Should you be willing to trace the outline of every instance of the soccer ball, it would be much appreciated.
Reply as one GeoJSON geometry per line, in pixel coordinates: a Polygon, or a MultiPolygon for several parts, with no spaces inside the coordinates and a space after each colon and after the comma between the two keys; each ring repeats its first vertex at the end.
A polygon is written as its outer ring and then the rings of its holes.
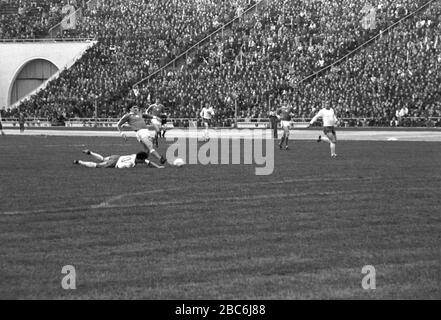
{"type": "Polygon", "coordinates": [[[179,158],[178,158],[174,160],[173,165],[177,167],[181,167],[185,165],[185,163],[183,159],[179,158]]]}

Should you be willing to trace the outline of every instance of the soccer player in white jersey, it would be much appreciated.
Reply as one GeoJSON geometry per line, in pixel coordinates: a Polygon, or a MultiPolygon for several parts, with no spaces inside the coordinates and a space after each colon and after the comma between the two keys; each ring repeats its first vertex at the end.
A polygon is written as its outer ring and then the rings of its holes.
{"type": "Polygon", "coordinates": [[[127,139],[126,135],[122,130],[122,126],[127,123],[132,130],[136,132],[136,136],[138,140],[143,146],[146,152],[153,155],[159,160],[161,164],[164,164],[167,160],[162,156],[154,149],[153,142],[154,137],[150,131],[149,128],[145,122],[144,117],[150,118],[150,115],[141,115],[139,108],[135,105],[130,108],[130,112],[123,116],[119,121],[117,125],[118,130],[121,135],[125,140],[127,139]]]}
{"type": "Polygon", "coordinates": [[[334,111],[329,102],[326,102],[324,108],[320,110],[316,116],[312,119],[309,126],[313,125],[319,118],[323,118],[323,124],[325,137],[319,136],[318,142],[325,141],[330,144],[331,156],[333,158],[337,157],[336,151],[337,135],[336,137],[335,127],[338,123],[338,120],[336,116],[334,111]]]}
{"type": "Polygon", "coordinates": [[[210,106],[208,107],[203,107],[203,108],[200,113],[200,115],[204,124],[205,130],[204,137],[204,141],[208,141],[210,139],[209,134],[209,127],[211,123],[212,118],[215,114],[214,109],[210,106]]]}
{"type": "Polygon", "coordinates": [[[88,150],[83,150],[83,153],[90,155],[95,159],[99,161],[98,163],[79,160],[76,160],[72,163],[79,165],[90,168],[116,168],[120,169],[131,168],[135,167],[138,164],[146,164],[149,166],[160,169],[165,167],[160,166],[155,163],[148,160],[148,154],[145,152],[140,152],[136,154],[122,156],[118,155],[113,155],[106,157],[88,150]]]}

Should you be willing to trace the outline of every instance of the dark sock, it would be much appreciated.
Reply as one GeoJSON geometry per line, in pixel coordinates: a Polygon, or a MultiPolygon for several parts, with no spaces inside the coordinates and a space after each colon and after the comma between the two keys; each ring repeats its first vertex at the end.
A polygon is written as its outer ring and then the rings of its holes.
{"type": "Polygon", "coordinates": [[[285,135],[283,135],[281,140],[280,145],[282,146],[285,141],[285,135]]]}

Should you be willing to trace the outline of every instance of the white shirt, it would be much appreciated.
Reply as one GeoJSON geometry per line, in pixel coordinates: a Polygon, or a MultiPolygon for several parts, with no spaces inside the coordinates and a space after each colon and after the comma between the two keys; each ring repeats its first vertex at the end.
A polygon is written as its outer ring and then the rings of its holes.
{"type": "Polygon", "coordinates": [[[405,107],[403,107],[399,112],[398,116],[399,115],[401,117],[403,117],[407,115],[408,113],[408,109],[405,107]]]}
{"type": "Polygon", "coordinates": [[[323,120],[323,126],[326,127],[331,127],[335,126],[338,120],[333,109],[331,107],[329,110],[325,108],[322,108],[318,113],[311,121],[310,123],[311,125],[315,123],[319,118],[322,118],[323,120]]]}
{"type": "Polygon", "coordinates": [[[132,155],[121,156],[118,160],[116,165],[115,168],[122,169],[135,167],[136,163],[136,154],[132,154],[132,155]]]}
{"type": "Polygon", "coordinates": [[[215,113],[212,107],[207,108],[205,107],[204,107],[201,112],[200,115],[205,119],[211,119],[214,115],[215,113]]]}

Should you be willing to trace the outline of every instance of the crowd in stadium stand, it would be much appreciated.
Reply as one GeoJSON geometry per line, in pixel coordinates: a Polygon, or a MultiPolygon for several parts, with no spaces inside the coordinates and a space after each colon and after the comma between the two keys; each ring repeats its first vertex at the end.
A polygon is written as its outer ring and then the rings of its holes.
{"type": "Polygon", "coordinates": [[[64,15],[63,10],[64,5],[70,2],[75,8],[85,3],[85,0],[0,0],[0,39],[28,39],[43,38],[48,35],[48,30],[53,26],[59,23],[64,15]]]}
{"type": "MultiPolygon", "coordinates": [[[[217,125],[230,126],[235,113],[235,101],[238,108],[238,117],[251,121],[268,117],[268,111],[286,102],[295,105],[297,118],[310,118],[324,100],[331,101],[340,116],[346,118],[360,118],[360,120],[347,121],[347,125],[416,125],[406,120],[411,116],[434,117],[441,116],[438,89],[440,82],[440,46],[438,36],[441,26],[438,16],[441,11],[438,4],[431,5],[429,9],[410,18],[342,63],[306,82],[301,80],[327,66],[422,5],[425,0],[370,0],[371,8],[361,1],[338,0],[320,1],[278,0],[268,1],[268,6],[248,15],[216,35],[198,49],[176,63],[176,67],[154,77],[139,88],[141,94],[135,98],[130,89],[134,82],[146,76],[202,38],[219,25],[236,16],[254,2],[232,0],[227,3],[209,0],[191,1],[150,1],[150,6],[139,0],[110,0],[108,5],[102,5],[84,11],[84,20],[76,30],[64,32],[63,36],[95,37],[100,41],[74,67],[66,71],[43,91],[20,107],[30,114],[41,116],[63,113],[65,117],[93,117],[96,105],[99,112],[98,117],[118,117],[133,100],[145,107],[157,97],[167,106],[171,118],[197,118],[202,105],[212,104],[217,111],[217,125]]],[[[432,125],[426,120],[425,125],[432,125]]]]}
{"type": "MultiPolygon", "coordinates": [[[[344,107],[349,110],[355,109],[359,112],[345,112],[343,116],[358,117],[379,117],[380,113],[374,113],[368,105],[371,101],[366,96],[366,108],[359,105],[364,103],[358,96],[350,100],[345,97],[345,92],[332,92],[330,87],[322,84],[305,86],[296,84],[299,80],[323,68],[356,47],[377,32],[385,28],[419,7],[422,2],[408,1],[372,1],[376,9],[376,21],[371,30],[360,22],[360,12],[367,10],[363,2],[338,1],[298,2],[293,6],[291,1],[272,1],[264,14],[252,17],[235,26],[232,32],[217,36],[211,43],[200,50],[178,69],[170,70],[167,75],[154,78],[142,90],[141,100],[150,94],[155,96],[159,95],[171,105],[178,117],[195,116],[194,110],[200,109],[202,105],[211,104],[220,110],[218,119],[223,121],[234,116],[234,101],[237,97],[239,108],[239,117],[248,120],[267,118],[267,111],[282,104],[284,99],[297,107],[297,118],[311,118],[323,99],[341,103],[334,106],[339,112],[344,107]],[[322,91],[328,91],[326,96],[322,91]]],[[[401,108],[402,98],[392,102],[378,101],[377,108],[401,108]]],[[[399,39],[394,45],[402,46],[406,39],[399,39]]],[[[413,28],[414,38],[419,39],[420,35],[413,28]]],[[[383,55],[393,54],[382,48],[383,55]]],[[[360,93],[364,93],[363,88],[356,88],[360,93]]],[[[362,57],[359,65],[364,66],[362,57]]],[[[347,91],[347,96],[353,96],[347,91]]],[[[369,84],[362,83],[362,87],[369,84]]]]}
{"type": "MultiPolygon", "coordinates": [[[[232,38],[227,35],[199,51],[195,57],[180,69],[169,71],[167,76],[154,78],[143,90],[154,95],[161,95],[182,114],[182,105],[199,106],[203,104],[212,104],[221,110],[218,119],[231,118],[234,111],[233,101],[236,94],[239,107],[239,117],[250,120],[267,117],[266,111],[273,107],[278,107],[285,101],[296,106],[296,117],[310,119],[321,105],[321,101],[331,101],[341,117],[364,118],[358,121],[347,121],[347,125],[414,125],[421,124],[409,120],[410,116],[427,116],[421,109],[427,107],[431,116],[440,116],[435,87],[440,84],[433,60],[439,59],[439,50],[422,50],[421,41],[434,43],[439,25],[439,7],[435,6],[424,15],[418,15],[382,39],[375,47],[369,50],[363,49],[344,65],[324,77],[320,77],[312,83],[297,83],[300,79],[321,69],[365,41],[372,33],[363,29],[359,16],[353,15],[351,10],[359,12],[361,4],[344,1],[314,2],[303,3],[305,7],[298,6],[288,7],[286,1],[273,1],[263,19],[245,22],[236,28],[232,38]],[[396,69],[408,70],[407,61],[416,62],[415,71],[406,78],[395,79],[396,69]],[[398,60],[399,55],[409,39],[416,44],[406,60],[398,60]],[[420,89],[429,95],[419,95],[413,91],[420,89]],[[402,116],[403,105],[409,111],[402,116]],[[300,17],[306,17],[310,14],[310,18],[302,22],[300,17]],[[242,37],[237,34],[240,29],[244,30],[242,37]],[[373,77],[378,77],[379,85],[374,82],[373,77]],[[245,24],[252,24],[253,28],[245,28],[245,24]],[[366,63],[371,52],[371,63],[366,63]],[[313,13],[318,13],[316,19],[312,18],[313,13]],[[405,33],[407,37],[397,36],[405,33]]],[[[379,1],[377,5],[377,30],[382,29],[416,9],[423,2],[407,1],[379,1]]]]}
{"type": "MultiPolygon", "coordinates": [[[[255,2],[248,0],[235,0],[223,1],[207,0],[195,1],[191,0],[169,1],[153,0],[148,2],[141,0],[113,0],[101,2],[83,12],[83,18],[76,30],[65,31],[61,36],[78,37],[95,37],[98,41],[98,45],[88,51],[74,67],[64,73],[43,92],[29,103],[31,108],[38,109],[43,104],[49,105],[56,104],[69,109],[67,113],[85,117],[94,115],[94,100],[100,104],[100,116],[117,115],[126,104],[121,99],[126,95],[132,83],[136,80],[144,77],[205,36],[211,32],[221,24],[229,21],[255,2]]],[[[39,110],[39,114],[47,112],[39,110]]]]}
{"type": "Polygon", "coordinates": [[[316,112],[322,100],[331,101],[334,107],[342,118],[367,118],[359,124],[354,121],[346,121],[349,125],[370,125],[393,126],[401,125],[410,126],[437,126],[441,124],[440,120],[432,119],[441,117],[441,93],[439,89],[441,82],[441,5],[438,3],[426,11],[404,22],[370,46],[350,58],[342,64],[332,69],[323,76],[317,77],[310,83],[301,85],[299,89],[299,94],[295,99],[300,113],[310,109],[311,103],[314,107],[312,113],[316,112]],[[412,121],[412,117],[421,118],[412,121]]]}

